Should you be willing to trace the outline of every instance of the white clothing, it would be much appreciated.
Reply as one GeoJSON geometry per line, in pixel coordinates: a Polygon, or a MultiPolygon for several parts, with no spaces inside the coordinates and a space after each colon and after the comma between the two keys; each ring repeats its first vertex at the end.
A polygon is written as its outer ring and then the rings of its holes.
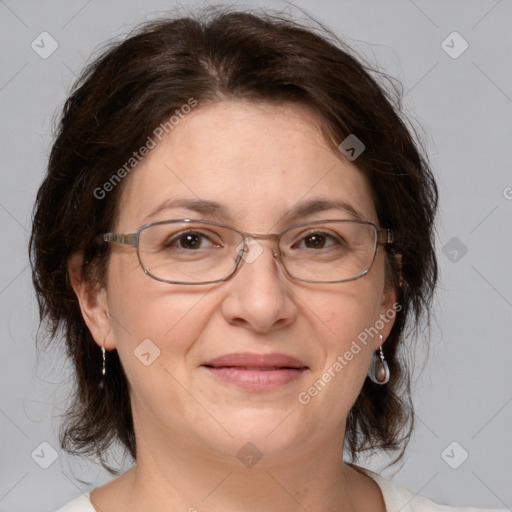
{"type": "MultiPolygon", "coordinates": [[[[386,508],[386,512],[490,512],[491,510],[495,512],[507,512],[506,509],[486,509],[470,507],[454,507],[438,504],[425,497],[419,495],[415,495],[398,483],[387,479],[374,472],[364,468],[357,466],[360,469],[377,483],[381,490],[384,500],[386,508]]],[[[68,503],[63,507],[56,512],[96,512],[90,501],[90,493],[88,492],[68,503]]]]}

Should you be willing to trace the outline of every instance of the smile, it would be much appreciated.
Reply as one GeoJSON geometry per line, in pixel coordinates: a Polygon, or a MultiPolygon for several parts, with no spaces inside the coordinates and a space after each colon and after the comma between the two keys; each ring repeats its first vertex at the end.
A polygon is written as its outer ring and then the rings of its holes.
{"type": "Polygon", "coordinates": [[[205,362],[200,366],[206,369],[219,381],[231,384],[246,389],[257,391],[266,391],[278,388],[299,379],[309,367],[301,359],[290,354],[280,353],[239,352],[221,355],[205,362]]]}
{"type": "Polygon", "coordinates": [[[236,385],[243,388],[258,391],[266,391],[278,388],[299,379],[307,369],[306,367],[299,368],[281,367],[274,367],[270,366],[264,367],[232,366],[213,366],[203,365],[207,370],[219,380],[236,385]]]}

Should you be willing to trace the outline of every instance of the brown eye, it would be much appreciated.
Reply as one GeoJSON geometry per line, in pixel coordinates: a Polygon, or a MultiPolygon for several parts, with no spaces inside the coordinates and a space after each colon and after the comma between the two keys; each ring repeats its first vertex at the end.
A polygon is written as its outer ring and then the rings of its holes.
{"type": "Polygon", "coordinates": [[[336,246],[344,245],[343,241],[340,237],[333,234],[326,233],[322,232],[312,232],[301,236],[293,246],[294,249],[321,249],[332,248],[336,246]]]}
{"type": "Polygon", "coordinates": [[[193,233],[188,233],[181,236],[178,240],[178,244],[180,248],[189,249],[197,249],[201,247],[201,235],[193,233]]]}
{"type": "Polygon", "coordinates": [[[166,237],[166,241],[163,245],[163,248],[167,250],[187,250],[194,251],[221,247],[221,243],[218,236],[209,232],[205,233],[197,231],[182,231],[166,237]]]}
{"type": "Polygon", "coordinates": [[[311,248],[323,248],[325,245],[326,241],[326,237],[320,234],[312,234],[304,238],[304,242],[306,247],[311,248]]]}

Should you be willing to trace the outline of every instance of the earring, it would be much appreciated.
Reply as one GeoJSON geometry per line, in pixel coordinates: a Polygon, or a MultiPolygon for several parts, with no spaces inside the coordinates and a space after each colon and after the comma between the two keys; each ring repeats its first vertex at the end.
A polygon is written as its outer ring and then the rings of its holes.
{"type": "Polygon", "coordinates": [[[102,343],[102,349],[101,347],[102,353],[102,375],[105,376],[106,372],[106,366],[105,368],[106,361],[106,357],[104,343],[104,339],[102,343]]]}
{"type": "Polygon", "coordinates": [[[381,343],[381,345],[379,348],[379,354],[377,354],[377,351],[373,354],[372,359],[368,373],[368,375],[373,382],[380,385],[384,385],[388,382],[390,377],[390,373],[389,368],[387,363],[384,359],[382,348],[383,339],[382,334],[379,334],[381,343]]]}

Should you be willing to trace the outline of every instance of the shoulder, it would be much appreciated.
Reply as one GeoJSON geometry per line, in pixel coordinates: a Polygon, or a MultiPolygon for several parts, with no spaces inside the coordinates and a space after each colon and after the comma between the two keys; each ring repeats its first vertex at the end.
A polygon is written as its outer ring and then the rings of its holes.
{"type": "Polygon", "coordinates": [[[56,511],[57,512],[96,512],[90,501],[90,493],[88,492],[72,500],[56,511]]]}
{"type": "Polygon", "coordinates": [[[506,512],[505,509],[487,509],[468,507],[455,507],[439,504],[425,497],[413,493],[398,483],[391,480],[387,479],[372,471],[352,464],[355,469],[361,470],[376,482],[379,486],[382,492],[387,512],[492,512],[506,512]]]}

